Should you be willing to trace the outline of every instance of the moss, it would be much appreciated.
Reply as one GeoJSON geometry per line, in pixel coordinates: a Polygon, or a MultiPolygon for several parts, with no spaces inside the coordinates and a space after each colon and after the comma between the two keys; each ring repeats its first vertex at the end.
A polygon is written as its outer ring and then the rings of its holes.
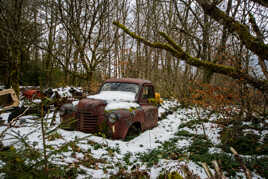
{"type": "MultiPolygon", "coordinates": [[[[268,81],[259,80],[250,76],[249,75],[230,66],[221,65],[197,58],[192,57],[188,54],[178,45],[169,37],[164,33],[160,31],[160,35],[164,37],[169,43],[169,44],[157,42],[151,42],[147,40],[140,36],[139,36],[132,32],[123,25],[118,22],[119,21],[114,21],[113,24],[122,29],[126,33],[135,39],[136,39],[144,44],[153,48],[164,49],[172,53],[173,56],[179,59],[186,61],[186,63],[194,66],[204,68],[209,71],[226,75],[231,77],[235,79],[242,80],[250,84],[256,88],[264,91],[268,90],[268,81]]],[[[254,39],[251,39],[250,33],[248,32],[247,28],[240,24],[236,22],[231,18],[227,18],[223,15],[225,14],[218,9],[219,17],[211,14],[208,12],[206,12],[218,21],[223,20],[232,27],[231,31],[235,30],[238,31],[240,36],[247,39],[244,42],[248,48],[254,50],[258,55],[267,54],[264,56],[268,57],[268,46],[262,43],[255,43],[258,42],[254,39]],[[243,36],[249,36],[247,38],[243,36]]]]}
{"type": "Polygon", "coordinates": [[[159,179],[183,179],[183,178],[177,171],[174,171],[166,173],[162,173],[156,178],[159,179]]]}
{"type": "Polygon", "coordinates": [[[235,18],[230,17],[227,15],[213,4],[209,4],[208,2],[204,1],[203,0],[200,4],[204,10],[206,14],[207,14],[223,25],[227,26],[230,32],[236,32],[241,40],[245,45],[246,47],[258,55],[266,59],[268,58],[268,45],[267,45],[262,42],[261,42],[256,38],[250,34],[249,29],[246,25],[241,24],[238,22],[233,19],[235,18]]]}
{"type": "Polygon", "coordinates": [[[67,130],[75,130],[77,125],[77,120],[73,117],[69,118],[68,118],[62,121],[60,125],[60,128],[67,130]]]}
{"type": "Polygon", "coordinates": [[[96,135],[106,138],[106,137],[108,138],[112,136],[112,132],[109,127],[107,121],[108,120],[104,120],[101,124],[97,126],[97,131],[96,135]]]}

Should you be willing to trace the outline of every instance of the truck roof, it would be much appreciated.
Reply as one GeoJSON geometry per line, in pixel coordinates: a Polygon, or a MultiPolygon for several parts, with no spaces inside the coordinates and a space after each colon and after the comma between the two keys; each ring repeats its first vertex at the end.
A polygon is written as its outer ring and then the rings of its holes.
{"type": "Polygon", "coordinates": [[[134,78],[111,78],[113,79],[109,79],[104,82],[116,82],[129,83],[133,83],[137,84],[142,85],[146,83],[146,84],[150,83],[148,84],[152,84],[151,81],[147,80],[140,79],[134,78]]]}

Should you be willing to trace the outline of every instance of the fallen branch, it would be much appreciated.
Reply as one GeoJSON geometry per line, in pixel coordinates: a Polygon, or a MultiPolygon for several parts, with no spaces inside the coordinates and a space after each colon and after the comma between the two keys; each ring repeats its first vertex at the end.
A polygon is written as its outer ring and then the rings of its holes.
{"type": "Polygon", "coordinates": [[[224,175],[219,166],[216,160],[213,160],[212,163],[216,171],[216,175],[215,178],[226,179],[225,175],[224,175]]]}
{"type": "Polygon", "coordinates": [[[206,163],[201,163],[203,168],[204,168],[207,175],[209,179],[214,179],[214,177],[208,167],[206,163]]]}
{"type": "Polygon", "coordinates": [[[244,171],[246,175],[246,178],[248,179],[252,179],[252,177],[251,173],[247,167],[246,166],[242,159],[237,152],[233,147],[230,147],[231,152],[234,154],[236,160],[240,162],[240,164],[244,171]]]}
{"type": "Polygon", "coordinates": [[[0,140],[4,135],[4,133],[10,128],[14,126],[12,125],[15,125],[18,119],[21,117],[29,110],[30,106],[28,106],[23,113],[22,113],[16,117],[12,119],[7,127],[0,135],[0,140]]]}

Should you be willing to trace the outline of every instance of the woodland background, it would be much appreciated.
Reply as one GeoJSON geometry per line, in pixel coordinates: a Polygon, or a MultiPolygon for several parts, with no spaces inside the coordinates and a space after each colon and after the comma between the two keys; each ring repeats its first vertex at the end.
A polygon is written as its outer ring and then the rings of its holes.
{"type": "Polygon", "coordinates": [[[267,44],[267,2],[260,0],[249,1],[245,0],[208,1],[202,0],[197,1],[193,0],[187,1],[173,0],[167,1],[155,0],[151,1],[135,0],[117,0],[113,1],[103,0],[95,0],[91,1],[79,0],[70,1],[64,0],[55,1],[45,0],[13,0],[9,1],[4,0],[0,1],[0,36],[1,40],[0,53],[0,81],[8,87],[12,86],[18,92],[18,85],[39,85],[55,87],[67,85],[84,86],[92,90],[105,79],[113,77],[129,77],[149,79],[155,84],[163,96],[168,97],[172,96],[181,98],[189,94],[189,88],[196,82],[202,82],[220,87],[231,88],[233,93],[248,87],[247,83],[259,88],[261,92],[267,91],[267,44]],[[111,23],[115,21],[121,23],[139,36],[151,41],[164,43],[165,39],[158,32],[164,32],[180,46],[186,54],[204,61],[227,66],[236,71],[237,75],[232,75],[233,72],[225,72],[212,66],[207,67],[201,64],[188,63],[183,57],[177,57],[172,51],[149,47],[140,40],[135,40],[111,23]],[[206,3],[210,3],[215,10],[219,10],[225,16],[221,17],[216,12],[209,10],[212,14],[208,14],[204,8],[212,8],[206,3]],[[235,21],[229,23],[227,17],[235,21]],[[214,73],[215,72],[226,74],[225,76],[214,73]],[[220,18],[215,20],[214,15],[220,18]],[[235,79],[242,82],[233,81],[235,79]]]}
{"type": "MultiPolygon", "coordinates": [[[[0,0],[0,84],[8,88],[12,87],[19,95],[20,86],[39,86],[43,89],[49,87],[78,86],[90,93],[95,93],[103,81],[110,78],[118,78],[125,77],[146,79],[151,80],[162,97],[177,100],[180,105],[167,111],[162,118],[180,108],[191,108],[196,109],[196,115],[198,120],[190,121],[185,125],[193,126],[199,123],[204,128],[203,122],[207,122],[207,119],[201,119],[198,106],[211,112],[207,118],[213,113],[221,115],[215,122],[221,130],[221,148],[226,152],[230,152],[228,147],[234,147],[240,154],[250,155],[254,158],[246,164],[248,168],[256,171],[260,176],[267,177],[268,130],[268,47],[267,43],[268,35],[268,0],[112,0],[4,0],[0,0]],[[259,135],[244,133],[244,129],[256,130],[259,135]]],[[[190,159],[210,163],[213,157],[208,154],[208,147],[201,153],[190,159]]],[[[201,151],[199,148],[211,146],[205,133],[206,142],[196,139],[195,147],[192,151],[201,151]]],[[[245,164],[223,163],[224,170],[235,170],[245,164]]],[[[10,159],[10,168],[6,171],[13,172],[13,152],[10,158],[6,153],[2,157],[10,159]]],[[[144,154],[144,158],[152,156],[152,161],[157,157],[152,153],[148,156],[144,154]]],[[[193,136],[180,130],[180,135],[193,136]]],[[[47,160],[44,172],[48,175],[47,160]]],[[[24,157],[26,151],[22,151],[20,157],[24,157]]],[[[173,141],[166,146],[172,146],[173,141]]],[[[221,157],[224,162],[226,157],[221,157]]],[[[163,152],[169,151],[164,148],[163,152]]]]}

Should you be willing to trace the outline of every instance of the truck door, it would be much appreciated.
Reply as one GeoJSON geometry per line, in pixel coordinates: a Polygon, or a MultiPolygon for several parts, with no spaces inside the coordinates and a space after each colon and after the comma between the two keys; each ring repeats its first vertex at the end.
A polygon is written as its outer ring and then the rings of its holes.
{"type": "Polygon", "coordinates": [[[155,98],[154,93],[154,89],[152,85],[147,85],[145,84],[142,89],[141,99],[140,100],[140,104],[145,114],[144,123],[144,128],[151,128],[157,125],[158,113],[158,107],[148,101],[151,101],[148,99],[151,99],[155,98]]]}

